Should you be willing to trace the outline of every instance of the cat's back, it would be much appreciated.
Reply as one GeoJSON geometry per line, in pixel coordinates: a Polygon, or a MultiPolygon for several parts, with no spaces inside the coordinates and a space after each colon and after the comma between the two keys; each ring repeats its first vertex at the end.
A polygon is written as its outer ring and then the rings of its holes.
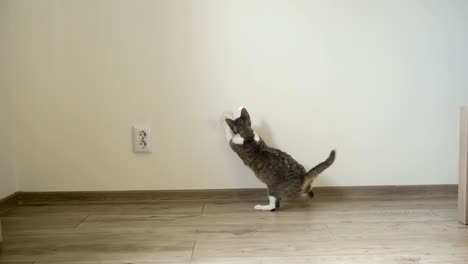
{"type": "Polygon", "coordinates": [[[265,156],[269,158],[273,161],[290,165],[296,164],[300,165],[291,155],[279,149],[266,146],[263,151],[265,156]]]}
{"type": "Polygon", "coordinates": [[[262,162],[266,165],[270,173],[273,171],[284,175],[288,175],[292,174],[297,175],[304,175],[306,171],[305,172],[305,168],[290,155],[287,153],[279,149],[273,148],[266,146],[263,150],[261,155],[263,158],[262,162]]]}
{"type": "Polygon", "coordinates": [[[295,174],[301,175],[305,174],[305,168],[299,163],[289,154],[279,149],[270,147],[262,141],[256,143],[243,145],[231,144],[232,149],[236,152],[246,165],[256,172],[261,174],[268,173],[280,174],[284,175],[295,174]]]}

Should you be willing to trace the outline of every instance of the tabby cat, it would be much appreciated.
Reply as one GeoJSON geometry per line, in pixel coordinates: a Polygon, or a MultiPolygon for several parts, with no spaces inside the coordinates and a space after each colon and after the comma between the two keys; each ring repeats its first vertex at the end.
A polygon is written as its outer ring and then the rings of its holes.
{"type": "Polygon", "coordinates": [[[223,123],[225,128],[226,137],[229,142],[231,147],[248,167],[253,170],[258,179],[267,185],[268,191],[269,205],[256,205],[254,209],[264,211],[273,211],[279,208],[281,199],[289,198],[306,193],[313,197],[311,185],[318,175],[332,165],[335,159],[335,150],[332,151],[327,159],[307,172],[304,167],[295,160],[288,154],[278,149],[272,148],[267,145],[252,128],[250,116],[246,109],[242,107],[240,117],[234,118],[232,114],[227,114],[223,123]]]}

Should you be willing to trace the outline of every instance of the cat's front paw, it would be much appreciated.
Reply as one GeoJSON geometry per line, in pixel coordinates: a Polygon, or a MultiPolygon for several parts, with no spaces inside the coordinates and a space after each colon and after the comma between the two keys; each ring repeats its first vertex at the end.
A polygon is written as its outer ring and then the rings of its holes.
{"type": "Polygon", "coordinates": [[[225,120],[228,119],[234,120],[235,119],[232,112],[222,112],[224,113],[220,116],[219,121],[220,123],[224,125],[226,124],[225,120]]]}
{"type": "Polygon", "coordinates": [[[223,115],[223,120],[227,118],[230,119],[235,120],[234,115],[232,112],[224,112],[223,115]]]}

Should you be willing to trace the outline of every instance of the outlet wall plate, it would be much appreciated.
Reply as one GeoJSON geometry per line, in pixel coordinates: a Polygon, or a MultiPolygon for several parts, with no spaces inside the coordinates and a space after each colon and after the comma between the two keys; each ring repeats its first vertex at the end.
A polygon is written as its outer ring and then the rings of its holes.
{"type": "Polygon", "coordinates": [[[136,125],[132,127],[132,131],[133,151],[136,153],[151,153],[152,151],[152,142],[151,127],[148,125],[136,125]]]}

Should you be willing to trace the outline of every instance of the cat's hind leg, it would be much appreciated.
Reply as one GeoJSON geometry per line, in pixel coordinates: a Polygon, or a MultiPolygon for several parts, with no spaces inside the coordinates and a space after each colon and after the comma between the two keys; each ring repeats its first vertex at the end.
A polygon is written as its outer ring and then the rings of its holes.
{"type": "Polygon", "coordinates": [[[269,204],[267,205],[257,205],[254,207],[256,210],[267,211],[274,211],[280,208],[280,202],[283,198],[285,199],[295,197],[300,192],[301,188],[301,181],[297,179],[289,179],[288,181],[282,184],[276,185],[272,185],[268,186],[268,190],[269,204]]]}
{"type": "Polygon", "coordinates": [[[312,186],[310,183],[309,185],[306,189],[306,192],[307,194],[310,198],[314,198],[315,195],[313,189],[312,190],[312,186]]]}
{"type": "Polygon", "coordinates": [[[274,188],[268,188],[268,192],[269,204],[267,205],[257,205],[253,208],[256,210],[263,211],[274,211],[278,209],[279,209],[280,205],[281,197],[274,188]]]}
{"type": "Polygon", "coordinates": [[[253,208],[256,210],[263,211],[274,211],[280,207],[280,199],[274,196],[270,195],[268,196],[269,200],[269,204],[267,205],[257,205],[253,208]]]}

